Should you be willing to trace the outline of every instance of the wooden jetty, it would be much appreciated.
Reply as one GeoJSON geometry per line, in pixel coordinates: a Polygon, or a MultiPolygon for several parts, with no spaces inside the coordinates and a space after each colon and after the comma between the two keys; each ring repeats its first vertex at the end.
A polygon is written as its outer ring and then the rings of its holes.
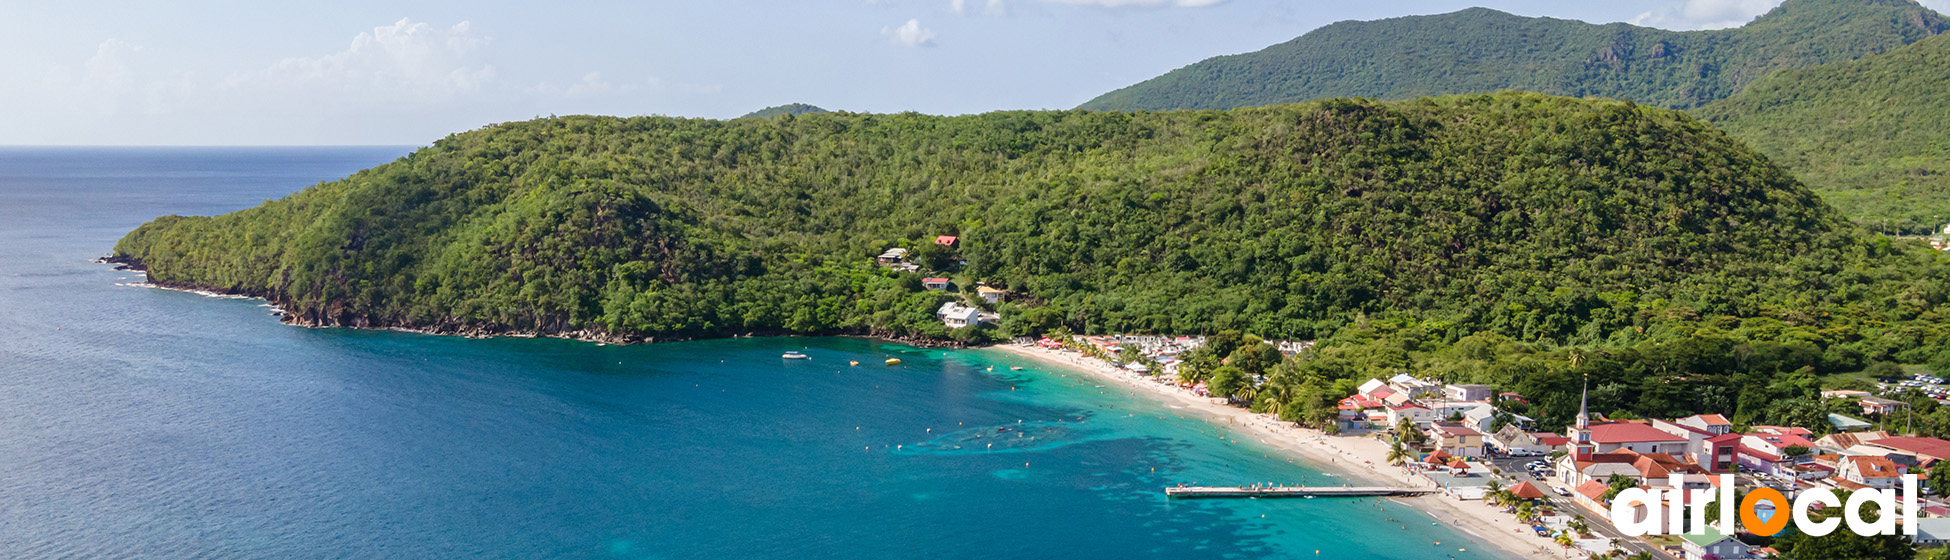
{"type": "Polygon", "coordinates": [[[1432,488],[1385,487],[1305,487],[1287,486],[1185,487],[1166,487],[1167,498],[1275,498],[1298,497],[1357,497],[1380,496],[1416,496],[1435,493],[1439,490],[1432,488]]]}

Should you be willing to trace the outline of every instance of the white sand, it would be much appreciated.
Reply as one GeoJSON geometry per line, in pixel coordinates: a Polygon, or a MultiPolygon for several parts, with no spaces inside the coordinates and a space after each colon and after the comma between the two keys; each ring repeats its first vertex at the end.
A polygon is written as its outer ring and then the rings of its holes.
{"type": "MultiPolygon", "coordinates": [[[[1428,479],[1385,463],[1389,444],[1373,437],[1333,436],[1278,420],[1269,414],[1256,414],[1246,409],[1225,404],[1222,400],[1203,397],[1174,385],[1160,383],[1075,352],[1050,350],[1027,345],[1011,344],[992,348],[1110,381],[1114,381],[1156,396],[1162,401],[1212,417],[1267,444],[1289,452],[1308,462],[1310,467],[1349,476],[1363,485],[1390,486],[1434,486],[1428,479]]],[[[1426,512],[1433,520],[1450,526],[1471,539],[1469,545],[1458,548],[1484,547],[1509,557],[1583,557],[1582,551],[1564,549],[1548,539],[1535,536],[1525,524],[1482,501],[1464,501],[1440,495],[1393,500],[1426,512]]]]}

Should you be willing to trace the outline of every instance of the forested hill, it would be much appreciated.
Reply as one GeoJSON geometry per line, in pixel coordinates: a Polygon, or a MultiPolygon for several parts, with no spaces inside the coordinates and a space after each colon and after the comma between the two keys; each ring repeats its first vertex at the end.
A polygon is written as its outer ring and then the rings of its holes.
{"type": "Polygon", "coordinates": [[[1690,108],[1729,96],[1772,71],[1854,59],[1893,49],[1950,29],[1944,16],[1908,0],[1790,0],[1745,26],[1726,30],[1678,32],[1620,24],[1599,25],[1560,19],[1523,17],[1478,7],[1449,14],[1335,23],[1257,52],[1212,58],[1101,96],[1081,105],[1087,110],[1223,109],[1343,97],[1395,99],[1512,89],[1561,95],[1608,97],[1673,108],[1690,108]]]}
{"type": "Polygon", "coordinates": [[[1820,189],[1826,200],[1871,227],[1893,233],[1917,234],[1938,227],[1950,218],[1950,86],[1950,36],[1939,35],[1890,52],[1856,61],[1778,73],[1760,80],[1736,96],[1701,107],[1696,114],[1713,121],[1796,173],[1802,180],[1820,189]]]}
{"type": "Polygon", "coordinates": [[[790,103],[783,105],[770,107],[746,114],[738,118],[769,118],[784,115],[799,115],[825,113],[829,111],[820,107],[802,103],[790,103]]]}
{"type": "Polygon", "coordinates": [[[1016,291],[1000,332],[962,329],[957,337],[1021,334],[1061,326],[1076,330],[1180,333],[1238,329],[1270,337],[1317,337],[1373,317],[1414,317],[1440,340],[1486,331],[1528,341],[1600,343],[1674,319],[1761,317],[1851,339],[1858,325],[1906,325],[1911,341],[1929,331],[1946,294],[1935,254],[1865,235],[1766,159],[1683,113],[1620,102],[1505,93],[1387,103],[1341,100],[1220,112],[1007,112],[970,116],[831,114],[723,121],[662,118],[563,117],[505,124],[451,136],[402,159],[239,212],[213,217],[162,217],[130,233],[115,247],[120,259],[147,268],[152,282],[266,296],[306,324],[419,327],[440,331],[593,333],[616,341],[776,331],[946,336],[931,312],[951,295],[922,290],[919,276],[941,269],[963,289],[980,280],[1016,291]],[[895,245],[916,249],[921,275],[877,268],[871,257],[895,245]],[[930,239],[959,234],[963,270],[930,239]]]}

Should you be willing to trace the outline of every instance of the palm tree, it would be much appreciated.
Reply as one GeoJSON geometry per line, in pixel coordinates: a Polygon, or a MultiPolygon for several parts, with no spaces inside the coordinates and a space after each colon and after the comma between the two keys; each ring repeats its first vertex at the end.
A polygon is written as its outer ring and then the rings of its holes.
{"type": "Polygon", "coordinates": [[[1493,479],[1484,484],[1485,491],[1492,495],[1502,491],[1503,487],[1499,480],[1493,479]]]}
{"type": "Polygon", "coordinates": [[[1580,516],[1568,522],[1567,526],[1581,536],[1586,536],[1590,535],[1590,528],[1588,523],[1580,516]]]}
{"type": "Polygon", "coordinates": [[[1391,445],[1385,460],[1389,463],[1399,465],[1413,458],[1403,443],[1399,440],[1394,440],[1391,445]]]}
{"type": "Polygon", "coordinates": [[[1261,390],[1249,381],[1243,384],[1234,392],[1233,396],[1236,400],[1251,404],[1256,398],[1261,390]]]}

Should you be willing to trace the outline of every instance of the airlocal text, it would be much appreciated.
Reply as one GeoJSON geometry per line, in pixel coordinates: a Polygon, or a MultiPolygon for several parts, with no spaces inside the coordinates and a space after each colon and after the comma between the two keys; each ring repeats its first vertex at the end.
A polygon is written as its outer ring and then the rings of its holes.
{"type": "MultiPolygon", "coordinates": [[[[1772,536],[1784,529],[1790,518],[1801,532],[1814,536],[1828,535],[1845,522],[1850,530],[1864,536],[1897,535],[1896,508],[1900,501],[1902,519],[1915,520],[1918,512],[1917,483],[1913,476],[1903,476],[1900,500],[1895,490],[1863,489],[1850,493],[1845,504],[1829,489],[1806,490],[1791,502],[1778,489],[1762,488],[1749,491],[1736,507],[1719,507],[1718,525],[1724,534],[1734,534],[1737,527],[1759,536],[1772,536]],[[1843,513],[1840,519],[1832,517],[1818,522],[1810,518],[1808,512],[1818,503],[1823,507],[1841,506],[1843,513]],[[1879,513],[1875,522],[1864,520],[1860,512],[1865,504],[1877,504],[1879,513]],[[1773,514],[1764,521],[1759,516],[1761,503],[1767,503],[1773,514]]],[[[1611,502],[1610,518],[1619,531],[1628,536],[1692,533],[1702,535],[1707,524],[1707,504],[1712,503],[1728,504],[1734,501],[1734,476],[1721,474],[1718,488],[1685,489],[1681,476],[1669,478],[1669,490],[1649,490],[1635,487],[1620,491],[1611,502]]],[[[1916,535],[1916,523],[1905,523],[1905,534],[1916,535]]]]}

